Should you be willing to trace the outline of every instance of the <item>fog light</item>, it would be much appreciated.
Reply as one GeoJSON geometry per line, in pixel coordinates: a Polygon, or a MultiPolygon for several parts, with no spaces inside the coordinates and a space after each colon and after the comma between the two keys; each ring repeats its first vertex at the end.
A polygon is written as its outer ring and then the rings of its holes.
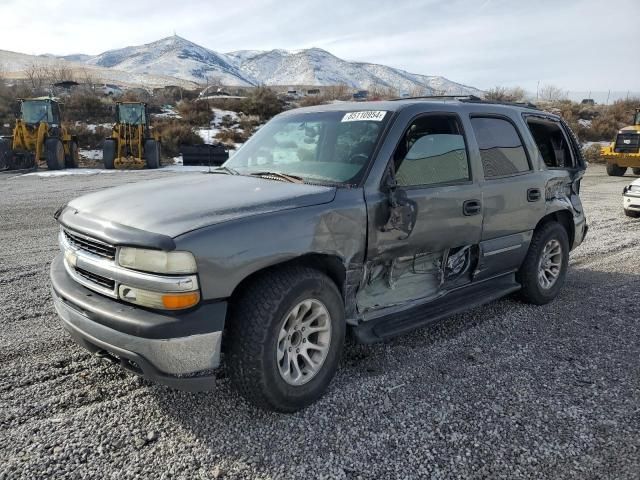
{"type": "Polygon", "coordinates": [[[77,255],[71,251],[70,250],[66,250],[64,254],[65,259],[69,265],[75,268],[77,263],[77,255]]]}
{"type": "Polygon", "coordinates": [[[200,299],[200,295],[198,291],[179,293],[167,293],[155,292],[125,285],[120,285],[119,290],[119,295],[122,300],[145,307],[157,309],[172,310],[186,309],[194,306],[198,304],[200,299]]]}

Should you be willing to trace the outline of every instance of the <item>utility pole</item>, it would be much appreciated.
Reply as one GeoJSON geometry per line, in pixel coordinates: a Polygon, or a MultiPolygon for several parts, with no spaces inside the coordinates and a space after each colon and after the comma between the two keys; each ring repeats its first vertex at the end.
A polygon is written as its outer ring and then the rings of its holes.
{"type": "Polygon", "coordinates": [[[606,105],[610,104],[609,103],[609,100],[611,91],[609,88],[607,96],[606,105]]]}
{"type": "Polygon", "coordinates": [[[539,79],[537,83],[536,96],[536,100],[540,99],[539,98],[539,89],[540,81],[539,79]]]}

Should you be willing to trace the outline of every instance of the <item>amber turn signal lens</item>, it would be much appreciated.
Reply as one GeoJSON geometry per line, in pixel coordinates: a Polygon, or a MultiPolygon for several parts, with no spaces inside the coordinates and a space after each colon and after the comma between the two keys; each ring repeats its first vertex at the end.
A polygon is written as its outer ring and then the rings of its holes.
{"type": "Polygon", "coordinates": [[[180,293],[164,294],[162,297],[162,301],[165,308],[172,310],[183,309],[188,308],[194,306],[199,303],[200,297],[199,292],[190,292],[188,293],[180,293]]]}

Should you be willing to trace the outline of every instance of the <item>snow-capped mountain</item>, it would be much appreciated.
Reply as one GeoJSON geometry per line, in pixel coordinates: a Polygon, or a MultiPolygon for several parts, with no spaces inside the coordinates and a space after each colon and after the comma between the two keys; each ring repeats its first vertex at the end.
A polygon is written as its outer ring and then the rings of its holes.
{"type": "Polygon", "coordinates": [[[214,78],[222,84],[244,86],[252,85],[255,81],[246,79],[238,69],[237,64],[224,55],[205,48],[178,36],[171,36],[152,43],[139,46],[132,46],[106,52],[86,60],[88,64],[117,69],[129,72],[171,76],[182,79],[202,83],[214,78]]]}
{"type": "Polygon", "coordinates": [[[266,85],[308,85],[321,86],[343,84],[355,88],[369,89],[375,87],[388,87],[398,91],[416,95],[443,94],[481,94],[481,90],[453,82],[443,77],[418,75],[394,68],[377,64],[345,61],[318,47],[290,52],[285,50],[259,51],[239,51],[227,53],[227,57],[234,59],[242,72],[266,85]]]}
{"type": "Polygon", "coordinates": [[[210,82],[236,86],[251,85],[297,85],[322,86],[344,84],[352,88],[369,89],[376,87],[386,87],[411,94],[481,94],[480,90],[451,81],[443,77],[419,75],[383,65],[346,61],[318,48],[290,51],[277,49],[269,51],[243,50],[223,54],[203,47],[181,37],[174,35],[149,44],[109,51],[84,61],[89,64],[131,72],[170,76],[199,83],[210,82]]]}

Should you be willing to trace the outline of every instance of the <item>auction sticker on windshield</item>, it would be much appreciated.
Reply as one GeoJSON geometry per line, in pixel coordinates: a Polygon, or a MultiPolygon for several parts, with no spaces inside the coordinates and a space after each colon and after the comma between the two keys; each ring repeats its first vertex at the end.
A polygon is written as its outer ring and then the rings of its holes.
{"type": "Polygon", "coordinates": [[[345,114],[341,121],[343,122],[360,121],[382,121],[387,111],[359,111],[357,112],[350,112],[345,114]]]}

